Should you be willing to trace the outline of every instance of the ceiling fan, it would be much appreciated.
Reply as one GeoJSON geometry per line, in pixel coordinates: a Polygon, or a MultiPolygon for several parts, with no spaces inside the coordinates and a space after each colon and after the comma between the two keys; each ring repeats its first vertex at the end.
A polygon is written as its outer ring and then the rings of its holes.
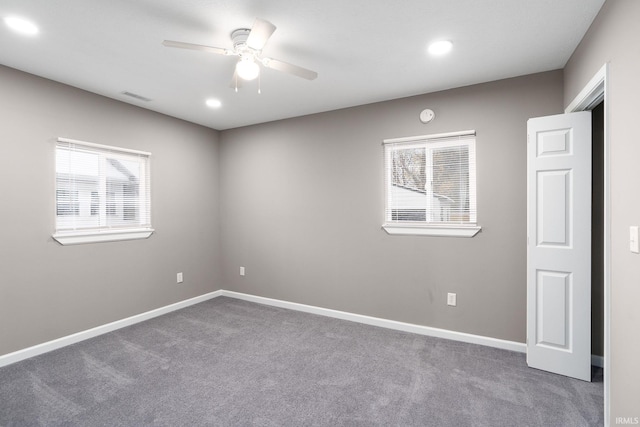
{"type": "Polygon", "coordinates": [[[231,84],[236,90],[240,86],[238,78],[245,80],[254,80],[260,73],[260,63],[265,67],[288,73],[309,80],[314,80],[318,74],[314,71],[276,59],[262,56],[262,50],[277,27],[270,22],[257,18],[251,29],[243,28],[234,30],[231,34],[231,39],[234,47],[230,49],[168,40],[164,40],[162,44],[167,47],[189,49],[229,56],[239,56],[231,84]]]}

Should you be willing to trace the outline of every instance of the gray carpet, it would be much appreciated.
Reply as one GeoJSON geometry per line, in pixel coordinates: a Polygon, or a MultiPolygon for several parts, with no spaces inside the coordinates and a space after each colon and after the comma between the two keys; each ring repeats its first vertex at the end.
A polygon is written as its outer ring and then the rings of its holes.
{"type": "Polygon", "coordinates": [[[603,426],[603,388],[601,371],[595,371],[595,382],[588,383],[528,368],[523,354],[390,330],[221,297],[0,369],[0,426],[400,426],[603,426]]]}

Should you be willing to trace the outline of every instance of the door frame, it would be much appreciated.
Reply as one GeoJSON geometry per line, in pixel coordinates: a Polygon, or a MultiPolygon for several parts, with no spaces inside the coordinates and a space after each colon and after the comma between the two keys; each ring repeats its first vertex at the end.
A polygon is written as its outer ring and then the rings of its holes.
{"type": "Polygon", "coordinates": [[[611,253],[611,232],[610,221],[611,217],[610,202],[610,142],[608,128],[609,112],[608,89],[608,63],[605,63],[575,98],[565,109],[565,113],[591,110],[604,99],[604,145],[603,152],[604,163],[603,167],[604,191],[603,242],[604,248],[603,252],[604,316],[603,380],[604,386],[604,415],[605,425],[608,425],[610,414],[610,375],[611,371],[610,348],[610,307],[611,297],[610,293],[611,283],[610,257],[611,253]]]}

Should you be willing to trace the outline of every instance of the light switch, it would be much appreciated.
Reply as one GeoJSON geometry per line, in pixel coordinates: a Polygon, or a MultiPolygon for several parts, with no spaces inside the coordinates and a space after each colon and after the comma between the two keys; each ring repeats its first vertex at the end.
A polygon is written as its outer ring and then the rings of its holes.
{"type": "Polygon", "coordinates": [[[640,253],[639,234],[639,227],[637,226],[630,226],[630,251],[634,253],[640,253]]]}

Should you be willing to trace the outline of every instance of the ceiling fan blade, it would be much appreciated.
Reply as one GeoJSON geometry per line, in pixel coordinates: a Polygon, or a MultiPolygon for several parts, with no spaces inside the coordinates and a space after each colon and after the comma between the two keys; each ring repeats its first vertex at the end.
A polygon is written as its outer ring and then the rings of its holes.
{"type": "Polygon", "coordinates": [[[318,74],[314,71],[306,69],[302,67],[278,60],[269,58],[263,58],[262,62],[265,67],[288,73],[308,80],[313,80],[317,78],[318,74]]]}
{"type": "Polygon", "coordinates": [[[246,42],[248,47],[258,51],[261,51],[264,47],[266,43],[276,29],[276,26],[269,22],[268,21],[257,18],[254,23],[252,27],[246,42]]]}
{"type": "Polygon", "coordinates": [[[163,40],[162,44],[167,47],[172,47],[176,48],[189,49],[208,52],[217,54],[226,55],[234,54],[230,50],[222,48],[181,42],[168,40],[163,40]]]}

